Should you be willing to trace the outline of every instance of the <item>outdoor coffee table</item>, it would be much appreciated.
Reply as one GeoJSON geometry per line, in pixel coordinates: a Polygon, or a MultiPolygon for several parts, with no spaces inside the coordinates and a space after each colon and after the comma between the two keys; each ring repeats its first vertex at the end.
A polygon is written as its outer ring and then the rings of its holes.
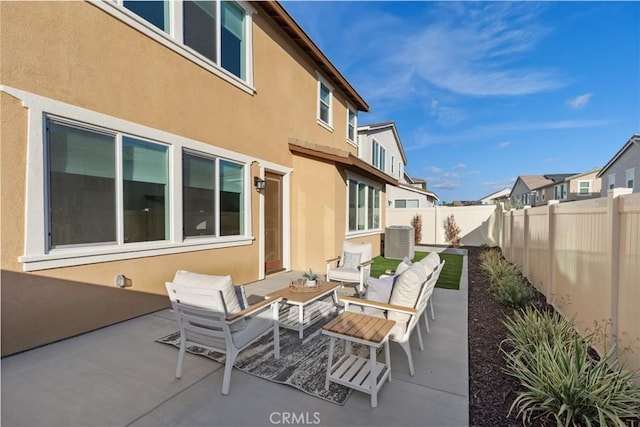
{"type": "Polygon", "coordinates": [[[370,394],[372,407],[377,407],[377,394],[386,380],[391,381],[390,368],[389,335],[396,321],[394,321],[359,313],[344,312],[323,327],[322,333],[331,337],[325,386],[328,390],[330,381],[370,394]],[[351,353],[351,342],[369,346],[369,359],[351,353]],[[345,354],[334,364],[333,358],[336,339],[341,339],[345,341],[345,354]],[[377,362],[377,351],[383,344],[385,349],[385,363],[377,362]]]}
{"type": "Polygon", "coordinates": [[[338,300],[337,295],[337,290],[340,286],[340,283],[318,281],[317,289],[312,291],[302,292],[297,292],[287,287],[266,295],[270,298],[283,297],[281,308],[279,322],[282,327],[298,331],[301,340],[305,329],[319,321],[326,318],[329,314],[337,310],[336,304],[338,300]],[[332,293],[333,302],[324,301],[323,298],[332,293]]]}

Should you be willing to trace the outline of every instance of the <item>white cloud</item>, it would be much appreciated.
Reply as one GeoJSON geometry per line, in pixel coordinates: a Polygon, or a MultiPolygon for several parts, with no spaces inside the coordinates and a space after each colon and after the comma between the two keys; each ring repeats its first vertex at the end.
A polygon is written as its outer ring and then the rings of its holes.
{"type": "Polygon", "coordinates": [[[430,187],[431,188],[442,190],[451,190],[456,189],[460,187],[460,183],[459,182],[449,181],[438,181],[434,184],[431,184],[430,187]]]}
{"type": "Polygon", "coordinates": [[[479,171],[470,171],[465,174],[465,175],[470,176],[480,175],[482,173],[479,171]]]}
{"type": "Polygon", "coordinates": [[[480,127],[482,128],[479,129],[495,131],[521,131],[544,130],[567,129],[590,128],[602,127],[612,124],[614,121],[607,119],[595,119],[593,120],[564,120],[544,122],[518,122],[497,124],[480,127]]]}
{"type": "Polygon", "coordinates": [[[507,141],[505,142],[500,143],[493,147],[493,148],[500,149],[505,149],[509,147],[511,143],[507,141]]]}
{"type": "Polygon", "coordinates": [[[466,168],[467,165],[464,163],[459,163],[457,164],[453,167],[454,171],[456,169],[462,169],[466,168]]]}
{"type": "Polygon", "coordinates": [[[573,109],[581,109],[585,107],[589,102],[593,94],[589,93],[581,95],[580,95],[573,98],[567,101],[567,104],[573,109]]]}
{"type": "Polygon", "coordinates": [[[434,174],[438,174],[442,173],[442,169],[435,166],[431,166],[426,168],[427,171],[434,174]]]}
{"type": "Polygon", "coordinates": [[[436,86],[460,94],[480,96],[495,95],[519,95],[551,90],[566,85],[564,79],[554,70],[519,66],[514,63],[534,49],[537,43],[548,31],[536,22],[537,17],[536,8],[528,4],[524,6],[511,3],[494,3],[488,4],[465,3],[443,6],[449,9],[441,15],[450,17],[424,27],[419,33],[407,36],[402,46],[391,59],[395,69],[436,86]]]}

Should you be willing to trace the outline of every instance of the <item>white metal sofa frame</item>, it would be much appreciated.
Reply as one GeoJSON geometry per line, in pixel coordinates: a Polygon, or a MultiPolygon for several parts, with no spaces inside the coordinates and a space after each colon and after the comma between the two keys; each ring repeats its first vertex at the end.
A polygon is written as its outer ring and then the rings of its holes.
{"type": "Polygon", "coordinates": [[[223,379],[222,394],[228,396],[230,385],[230,378],[234,363],[240,351],[244,349],[263,336],[273,331],[274,337],[274,355],[277,360],[280,356],[278,314],[279,316],[279,302],[283,298],[267,299],[236,313],[230,315],[214,310],[210,306],[225,307],[222,291],[213,289],[196,288],[181,284],[166,282],[166,288],[178,323],[181,340],[176,371],[176,379],[181,377],[185,351],[188,346],[194,345],[218,352],[226,354],[226,359],[223,379]],[[271,308],[270,322],[272,326],[265,323],[270,321],[265,317],[254,317],[271,308]],[[241,344],[236,344],[234,338],[238,338],[241,344]],[[239,334],[245,333],[244,337],[239,339],[239,334]],[[263,322],[259,326],[254,322],[263,322]]]}
{"type": "Polygon", "coordinates": [[[432,287],[431,280],[435,284],[436,279],[433,274],[429,275],[427,271],[427,279],[418,285],[421,289],[416,299],[413,307],[407,307],[389,304],[352,297],[342,297],[339,299],[345,303],[344,309],[348,312],[350,304],[366,307],[370,307],[382,310],[386,312],[394,312],[409,315],[404,333],[400,337],[391,335],[390,340],[398,343],[407,355],[409,366],[410,375],[413,376],[415,371],[411,350],[410,341],[411,334],[418,324],[419,316],[418,307],[421,301],[425,301],[425,294],[432,287]]]}

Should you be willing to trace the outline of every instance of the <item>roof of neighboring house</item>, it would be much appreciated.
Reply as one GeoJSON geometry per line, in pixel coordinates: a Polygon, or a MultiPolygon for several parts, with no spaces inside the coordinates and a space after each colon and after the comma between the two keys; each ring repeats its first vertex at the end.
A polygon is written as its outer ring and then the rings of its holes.
{"type": "Polygon", "coordinates": [[[361,111],[369,112],[369,106],[362,97],[352,86],[297,23],[279,2],[275,1],[262,1],[254,3],[259,7],[269,16],[270,16],[301,50],[307,54],[316,64],[325,77],[331,79],[336,85],[347,97],[349,101],[353,103],[356,108],[361,111]]]}
{"type": "Polygon", "coordinates": [[[398,144],[398,147],[405,165],[408,163],[398,131],[395,122],[391,121],[386,121],[388,122],[383,122],[370,124],[366,125],[358,126],[357,131],[362,132],[379,130],[387,128],[391,128],[398,144]]]}
{"type": "Polygon", "coordinates": [[[511,192],[511,188],[506,188],[499,190],[486,196],[481,198],[480,200],[493,200],[501,198],[508,198],[511,192]]]}
{"type": "Polygon", "coordinates": [[[587,175],[599,172],[600,170],[600,168],[594,168],[594,169],[581,173],[574,175],[568,178],[567,180],[571,180],[575,179],[580,178],[587,175]]]}
{"type": "Polygon", "coordinates": [[[512,192],[516,185],[517,185],[518,181],[522,181],[526,186],[530,190],[541,187],[555,182],[543,175],[520,175],[514,184],[511,191],[512,192]]]}
{"type": "Polygon", "coordinates": [[[345,165],[364,173],[386,183],[397,186],[401,185],[398,181],[380,170],[349,152],[342,150],[294,138],[289,138],[289,148],[292,153],[311,157],[317,159],[321,159],[345,165]]]}
{"type": "Polygon", "coordinates": [[[606,172],[612,165],[616,161],[630,148],[633,143],[640,145],[640,134],[634,134],[610,160],[605,165],[600,171],[597,176],[598,178],[603,176],[606,172]]]}

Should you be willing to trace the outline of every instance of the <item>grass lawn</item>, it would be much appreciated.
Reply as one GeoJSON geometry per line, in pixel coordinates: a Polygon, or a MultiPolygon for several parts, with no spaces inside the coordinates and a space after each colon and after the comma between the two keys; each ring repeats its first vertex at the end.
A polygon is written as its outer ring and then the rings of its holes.
{"type": "MultiPolygon", "coordinates": [[[[440,275],[435,287],[450,289],[459,289],[459,283],[461,274],[463,259],[463,255],[449,254],[444,254],[440,253],[440,258],[446,261],[444,268],[440,275]]],[[[373,259],[374,262],[371,269],[371,276],[376,278],[383,274],[388,270],[394,271],[401,260],[397,260],[387,259],[382,256],[378,256],[373,259]]],[[[429,252],[424,252],[416,251],[412,262],[416,262],[427,256],[429,252]]]]}

